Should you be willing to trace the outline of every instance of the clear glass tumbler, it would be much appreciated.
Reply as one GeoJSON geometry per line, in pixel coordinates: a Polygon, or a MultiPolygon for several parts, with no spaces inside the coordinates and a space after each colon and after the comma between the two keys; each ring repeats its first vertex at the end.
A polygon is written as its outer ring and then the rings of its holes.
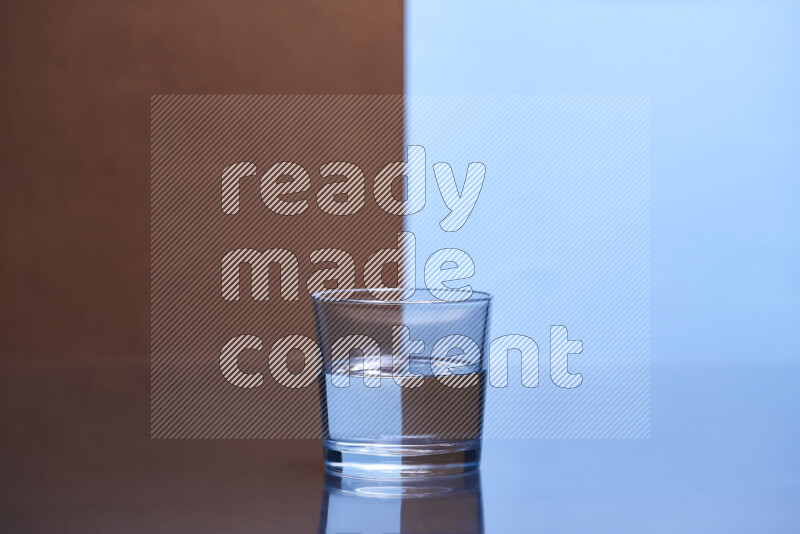
{"type": "Polygon", "coordinates": [[[329,471],[340,475],[375,478],[452,475],[471,471],[479,466],[486,385],[486,353],[491,295],[473,291],[466,300],[463,290],[436,291],[436,297],[424,289],[417,289],[411,297],[399,290],[332,290],[313,294],[314,312],[318,340],[323,356],[323,372],[318,375],[325,463],[329,471]]]}

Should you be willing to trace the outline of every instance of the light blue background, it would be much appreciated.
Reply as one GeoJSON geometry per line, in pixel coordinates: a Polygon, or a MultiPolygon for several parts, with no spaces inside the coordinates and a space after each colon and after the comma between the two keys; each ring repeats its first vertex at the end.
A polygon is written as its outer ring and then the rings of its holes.
{"type": "MultiPolygon", "coordinates": [[[[465,281],[450,282],[451,287],[469,286],[493,293],[491,339],[521,334],[538,343],[539,387],[522,388],[520,354],[513,350],[508,356],[508,386],[488,388],[484,437],[519,438],[640,438],[649,436],[650,216],[649,189],[649,104],[646,96],[411,96],[406,101],[408,143],[426,147],[426,206],[406,219],[406,225],[416,236],[417,286],[422,286],[426,261],[435,251],[453,247],[466,252],[475,264],[475,274],[465,281]],[[445,232],[439,227],[448,212],[432,169],[437,162],[449,162],[456,182],[463,188],[468,163],[483,163],[486,175],[480,195],[468,220],[457,231],[445,232]],[[581,341],[582,351],[567,358],[569,373],[581,375],[581,386],[569,389],[557,370],[565,368],[551,354],[551,328],[554,324],[566,327],[569,339],[581,341]]],[[[495,349],[492,358],[504,358],[503,352],[495,349]]]]}
{"type": "MultiPolygon", "coordinates": [[[[631,441],[543,440],[487,442],[483,470],[483,491],[487,532],[532,531],[569,532],[796,532],[800,516],[800,396],[793,380],[798,370],[799,281],[800,265],[800,5],[796,2],[532,2],[407,1],[407,94],[643,94],[651,96],[651,439],[631,441]]],[[[512,232],[501,243],[471,242],[462,248],[478,255],[488,247],[514,247],[512,232]]],[[[419,235],[441,229],[409,221],[409,229],[419,235]]],[[[505,324],[495,321],[492,333],[506,333],[505,324]]],[[[491,271],[493,264],[484,260],[476,267],[491,271]]]]}

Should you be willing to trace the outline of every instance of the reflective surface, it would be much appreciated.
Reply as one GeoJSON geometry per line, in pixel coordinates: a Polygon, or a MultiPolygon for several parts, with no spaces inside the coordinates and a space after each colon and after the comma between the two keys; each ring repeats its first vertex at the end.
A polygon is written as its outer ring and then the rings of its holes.
{"type": "Polygon", "coordinates": [[[427,479],[414,478],[383,482],[331,475],[326,475],[320,518],[319,532],[327,534],[364,532],[467,533],[484,533],[480,472],[463,475],[427,479]]]}
{"type": "Polygon", "coordinates": [[[800,429],[800,396],[789,380],[799,369],[794,365],[652,366],[652,437],[648,440],[555,440],[511,441],[485,440],[479,486],[456,498],[436,494],[410,499],[374,496],[380,489],[341,493],[323,477],[321,444],[317,441],[199,440],[149,440],[149,382],[146,358],[124,364],[43,366],[3,364],[0,382],[3,454],[0,458],[0,532],[317,532],[370,533],[423,532],[567,532],[620,533],[795,532],[800,516],[800,429]],[[456,531],[448,516],[465,519],[456,531]]]}

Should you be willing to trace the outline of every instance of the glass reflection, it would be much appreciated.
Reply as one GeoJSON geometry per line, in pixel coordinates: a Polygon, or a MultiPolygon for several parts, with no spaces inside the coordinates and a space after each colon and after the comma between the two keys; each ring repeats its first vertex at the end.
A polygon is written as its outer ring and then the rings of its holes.
{"type": "Polygon", "coordinates": [[[326,534],[379,534],[398,533],[431,534],[458,533],[471,534],[484,532],[480,472],[475,471],[468,474],[455,476],[423,479],[370,480],[326,474],[320,516],[319,532],[326,534]]]}

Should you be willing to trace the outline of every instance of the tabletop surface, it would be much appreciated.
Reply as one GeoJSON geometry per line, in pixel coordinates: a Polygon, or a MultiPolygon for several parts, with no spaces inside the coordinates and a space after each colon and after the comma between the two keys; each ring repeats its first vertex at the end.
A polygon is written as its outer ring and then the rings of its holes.
{"type": "Polygon", "coordinates": [[[0,411],[3,424],[1,531],[6,532],[489,532],[796,532],[800,516],[799,395],[790,382],[797,366],[784,365],[708,367],[652,366],[651,438],[639,440],[486,440],[478,482],[442,497],[441,493],[403,499],[360,493],[339,493],[324,481],[320,442],[312,440],[151,440],[149,436],[149,371],[145,361],[140,359],[102,363],[3,364],[0,411]]]}

